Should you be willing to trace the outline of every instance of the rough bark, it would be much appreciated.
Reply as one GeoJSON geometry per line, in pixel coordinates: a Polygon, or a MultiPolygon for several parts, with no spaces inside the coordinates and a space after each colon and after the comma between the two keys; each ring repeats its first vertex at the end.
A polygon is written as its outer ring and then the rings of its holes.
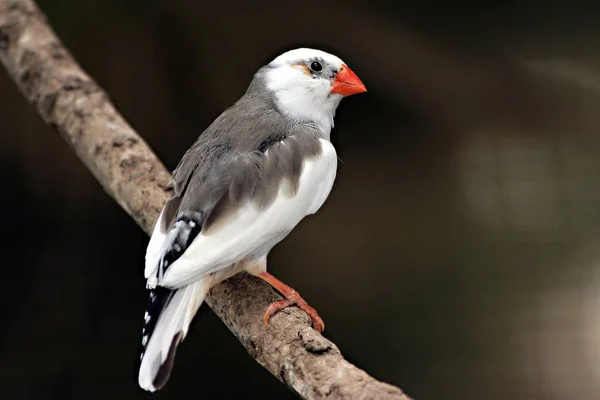
{"type": "MultiPolygon", "coordinates": [[[[141,227],[149,234],[168,195],[170,175],[146,143],[119,114],[104,91],[78,65],[47,24],[44,16],[32,0],[0,0],[0,60],[23,94],[42,118],[72,146],[106,191],[141,227]]],[[[240,274],[214,288],[206,301],[257,361],[302,398],[313,399],[409,399],[399,388],[378,381],[345,360],[336,346],[312,329],[309,318],[297,308],[288,308],[274,315],[266,327],[261,320],[268,304],[280,298],[267,284],[246,274],[240,274]]]]}

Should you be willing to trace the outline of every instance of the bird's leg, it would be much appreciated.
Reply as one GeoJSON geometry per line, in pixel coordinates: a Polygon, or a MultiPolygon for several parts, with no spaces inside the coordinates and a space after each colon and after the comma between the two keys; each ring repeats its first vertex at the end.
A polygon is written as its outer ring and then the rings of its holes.
{"type": "Polygon", "coordinates": [[[286,299],[272,303],[268,308],[263,317],[264,323],[267,324],[270,316],[274,314],[278,311],[289,306],[295,305],[308,314],[312,321],[314,329],[320,333],[324,330],[324,323],[315,309],[308,305],[306,301],[296,291],[267,272],[262,272],[255,275],[268,283],[283,295],[286,299]]]}

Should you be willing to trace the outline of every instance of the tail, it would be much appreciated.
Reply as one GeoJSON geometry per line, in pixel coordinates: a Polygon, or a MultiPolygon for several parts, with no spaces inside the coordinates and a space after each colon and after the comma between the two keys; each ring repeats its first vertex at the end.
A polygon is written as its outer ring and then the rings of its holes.
{"type": "Polygon", "coordinates": [[[190,324],[199,307],[203,302],[208,290],[204,281],[200,280],[179,289],[171,290],[160,287],[150,290],[148,305],[144,318],[144,327],[142,333],[142,344],[138,382],[142,389],[152,392],[159,390],[166,384],[171,372],[178,344],[185,338],[190,324]]]}

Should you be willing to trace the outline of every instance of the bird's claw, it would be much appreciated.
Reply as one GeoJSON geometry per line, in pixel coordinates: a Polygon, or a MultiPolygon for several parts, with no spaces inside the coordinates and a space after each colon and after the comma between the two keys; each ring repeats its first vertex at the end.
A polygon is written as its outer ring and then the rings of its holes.
{"type": "Polygon", "coordinates": [[[321,333],[324,329],[324,322],[320,317],[315,309],[307,304],[305,300],[304,300],[298,296],[294,296],[293,298],[289,299],[284,299],[273,303],[269,306],[264,315],[263,320],[266,326],[268,323],[268,321],[271,316],[280,310],[287,307],[295,305],[306,313],[311,318],[313,327],[317,332],[321,333]]]}

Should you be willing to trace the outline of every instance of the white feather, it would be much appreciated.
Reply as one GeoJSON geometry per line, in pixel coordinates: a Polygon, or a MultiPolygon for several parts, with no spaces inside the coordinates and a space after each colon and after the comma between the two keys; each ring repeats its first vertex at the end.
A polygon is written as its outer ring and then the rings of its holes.
{"type": "MultiPolygon", "coordinates": [[[[146,250],[145,261],[145,277],[148,278],[148,271],[152,271],[156,269],[160,258],[162,246],[166,238],[167,234],[162,232],[160,228],[162,221],[164,210],[163,208],[155,225],[148,245],[146,250]]],[[[154,285],[154,282],[148,282],[150,283],[154,285]]]]}
{"type": "Polygon", "coordinates": [[[161,313],[143,356],[139,371],[138,382],[141,388],[152,392],[156,390],[153,383],[161,364],[165,362],[170,350],[173,339],[180,331],[183,333],[182,341],[187,334],[191,322],[199,307],[202,303],[210,287],[211,282],[200,280],[176,291],[168,305],[161,313]]]}
{"type": "Polygon", "coordinates": [[[322,59],[338,70],[345,64],[341,59],[333,55],[319,50],[307,48],[301,48],[286,52],[276,58],[269,64],[272,68],[267,74],[267,86],[273,93],[282,112],[291,119],[298,121],[314,121],[327,139],[334,124],[335,112],[343,96],[336,94],[331,94],[331,81],[327,79],[315,79],[298,68],[297,64],[299,60],[322,59]]]}
{"type": "MultiPolygon", "coordinates": [[[[259,211],[253,203],[249,203],[237,211],[236,217],[216,232],[208,236],[199,234],[182,256],[171,265],[158,284],[168,288],[175,288],[184,286],[246,258],[260,259],[265,257],[274,245],[287,236],[290,232],[305,216],[315,213],[323,204],[331,190],[337,172],[337,156],[334,147],[328,140],[320,139],[322,152],[318,157],[305,161],[296,195],[292,197],[287,196],[283,184],[272,205],[267,210],[259,211]]],[[[150,278],[156,273],[157,261],[152,264],[146,264],[145,277],[150,278]]],[[[160,248],[160,241],[165,239],[163,235],[155,240],[155,248],[147,250],[150,256],[146,260],[154,260],[155,249],[160,248]]],[[[149,284],[154,282],[149,278],[149,284]]]]}
{"type": "Polygon", "coordinates": [[[301,60],[309,60],[315,58],[321,58],[336,68],[340,68],[344,63],[339,57],[321,50],[310,48],[298,48],[296,49],[290,50],[278,56],[270,62],[270,66],[279,66],[292,63],[301,60]]]}

